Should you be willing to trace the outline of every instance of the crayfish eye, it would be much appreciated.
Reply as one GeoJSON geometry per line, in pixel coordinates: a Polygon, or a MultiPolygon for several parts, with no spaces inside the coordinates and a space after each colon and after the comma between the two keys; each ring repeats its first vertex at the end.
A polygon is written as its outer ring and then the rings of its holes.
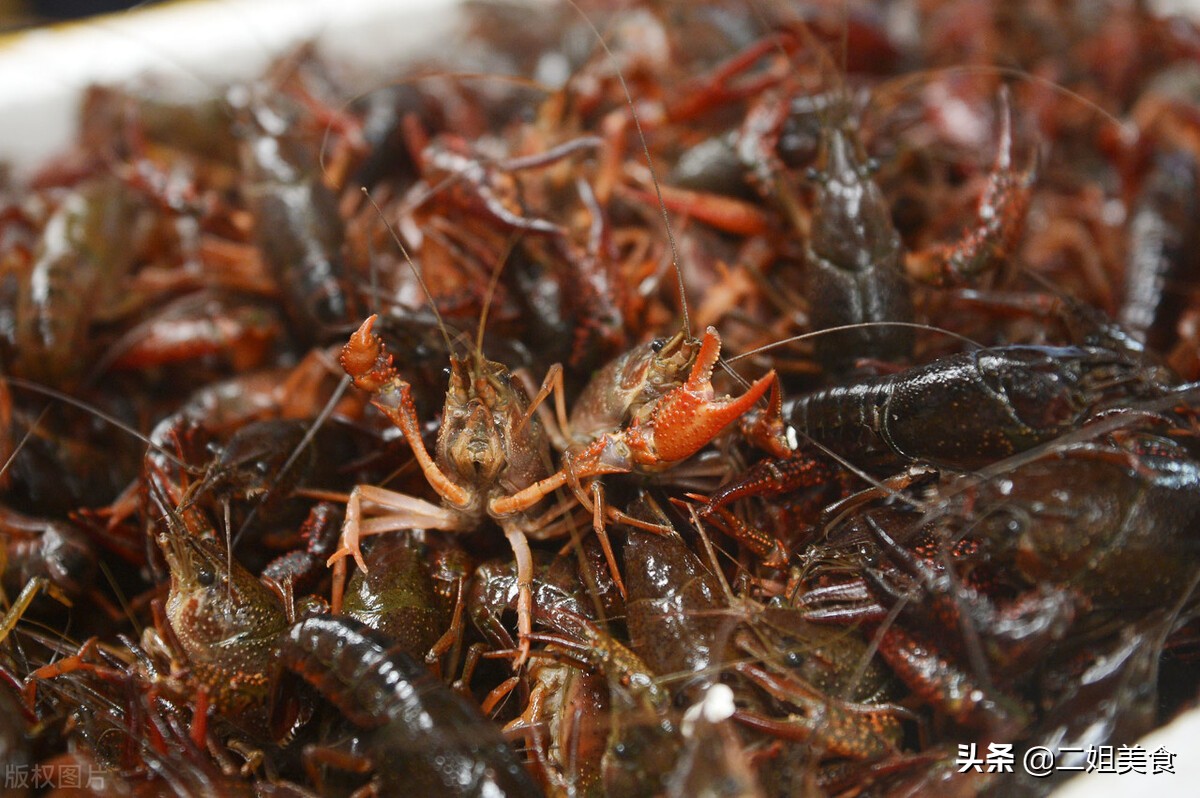
{"type": "Polygon", "coordinates": [[[666,338],[658,338],[651,341],[649,345],[651,349],[654,353],[660,353],[665,346],[666,342],[666,338]]]}
{"type": "Polygon", "coordinates": [[[212,585],[215,580],[215,573],[210,569],[202,568],[197,571],[196,578],[198,583],[202,586],[207,587],[212,585]]]}

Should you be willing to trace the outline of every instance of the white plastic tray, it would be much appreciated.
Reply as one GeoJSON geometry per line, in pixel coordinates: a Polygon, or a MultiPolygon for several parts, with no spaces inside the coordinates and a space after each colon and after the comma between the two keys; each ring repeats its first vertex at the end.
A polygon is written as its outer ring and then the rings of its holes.
{"type": "Polygon", "coordinates": [[[426,53],[448,38],[458,0],[192,0],[7,36],[0,40],[0,160],[13,164],[20,174],[69,143],[74,132],[79,99],[83,90],[91,83],[124,84],[153,76],[153,81],[185,96],[209,94],[222,83],[257,76],[274,56],[301,42],[314,39],[329,57],[369,69],[426,53]]]}

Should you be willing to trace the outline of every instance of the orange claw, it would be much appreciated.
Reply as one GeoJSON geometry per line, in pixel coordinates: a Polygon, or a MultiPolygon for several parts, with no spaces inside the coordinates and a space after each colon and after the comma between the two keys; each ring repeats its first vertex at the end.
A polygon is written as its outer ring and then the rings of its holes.
{"type": "MultiPolygon", "coordinates": [[[[342,367],[360,389],[373,393],[372,403],[386,415],[403,433],[413,453],[431,485],[439,495],[457,507],[464,507],[472,500],[468,492],[445,476],[426,450],[410,394],[410,385],[401,378],[381,338],[373,332],[373,326],[378,317],[375,313],[366,319],[342,349],[339,360],[342,367]]],[[[360,555],[351,549],[360,565],[365,570],[360,555]]]]}
{"type": "Polygon", "coordinates": [[[368,392],[375,392],[397,376],[396,370],[392,365],[392,357],[387,351],[381,338],[373,332],[373,327],[379,315],[373,314],[352,334],[350,339],[341,351],[339,362],[348,375],[352,377],[356,386],[368,392]]]}
{"type": "Polygon", "coordinates": [[[681,461],[692,455],[709,442],[727,426],[747,411],[765,394],[776,378],[773,370],[754,382],[741,397],[714,400],[714,390],[711,383],[712,370],[720,354],[720,336],[711,325],[706,331],[700,350],[686,382],[660,399],[653,413],[653,446],[649,454],[656,463],[663,464],[681,461]]]}
{"type": "Polygon", "coordinates": [[[782,416],[782,393],[778,377],[772,381],[766,411],[755,410],[744,415],[741,420],[741,427],[743,435],[749,442],[767,452],[773,457],[779,459],[787,459],[793,455],[795,446],[794,433],[790,431],[782,416]]]}

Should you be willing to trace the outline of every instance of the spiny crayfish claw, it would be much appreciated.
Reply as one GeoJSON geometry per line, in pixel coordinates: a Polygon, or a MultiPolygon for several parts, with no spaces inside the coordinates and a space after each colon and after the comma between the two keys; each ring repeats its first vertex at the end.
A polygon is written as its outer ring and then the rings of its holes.
{"type": "Polygon", "coordinates": [[[719,354],[720,340],[716,330],[709,327],[694,365],[685,384],[667,394],[660,400],[653,414],[655,454],[659,462],[668,463],[680,461],[692,455],[715,437],[723,429],[750,409],[770,388],[776,377],[773,370],[757,380],[740,397],[714,400],[711,380],[712,368],[719,354]]]}
{"type": "Polygon", "coordinates": [[[985,189],[979,200],[975,227],[966,232],[959,242],[908,255],[905,267],[915,279],[936,286],[963,285],[999,263],[1011,252],[1021,233],[1039,168],[1038,155],[1036,148],[1028,166],[1019,172],[1013,169],[1012,147],[1013,143],[1011,115],[1007,90],[1002,89],[1000,121],[1001,127],[995,161],[985,189]]]}
{"type": "Polygon", "coordinates": [[[753,408],[741,417],[740,426],[743,436],[752,444],[778,459],[786,459],[792,456],[798,445],[796,434],[782,418],[782,394],[778,376],[772,381],[766,409],[753,408]]]}
{"type": "Polygon", "coordinates": [[[373,332],[373,326],[378,318],[378,314],[373,314],[352,334],[349,341],[343,346],[339,358],[339,363],[360,389],[374,393],[398,376],[392,364],[392,358],[379,335],[373,332]]]}

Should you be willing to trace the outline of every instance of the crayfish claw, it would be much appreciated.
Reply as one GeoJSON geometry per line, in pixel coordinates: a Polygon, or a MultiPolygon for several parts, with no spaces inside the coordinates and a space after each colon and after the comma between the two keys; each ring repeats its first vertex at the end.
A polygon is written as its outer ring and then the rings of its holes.
{"type": "Polygon", "coordinates": [[[374,333],[373,327],[378,318],[378,314],[373,314],[352,334],[349,341],[343,346],[339,358],[339,363],[360,389],[374,393],[398,376],[392,364],[392,357],[378,334],[374,333]]]}
{"type": "MultiPolygon", "coordinates": [[[[668,463],[680,461],[692,455],[719,434],[723,429],[750,409],[769,389],[776,378],[773,370],[754,382],[746,392],[739,397],[713,400],[711,383],[706,378],[698,389],[690,387],[692,379],[663,398],[654,415],[655,437],[655,452],[660,462],[668,463]]],[[[701,365],[698,357],[697,368],[701,365]]]]}

